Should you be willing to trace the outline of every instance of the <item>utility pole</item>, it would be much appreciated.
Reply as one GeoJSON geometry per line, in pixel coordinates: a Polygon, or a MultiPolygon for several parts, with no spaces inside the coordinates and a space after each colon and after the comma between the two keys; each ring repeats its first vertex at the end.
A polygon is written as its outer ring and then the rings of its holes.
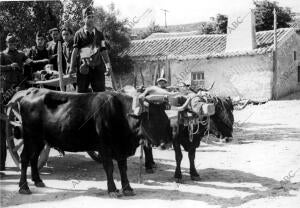
{"type": "Polygon", "coordinates": [[[277,79],[277,17],[276,10],[275,7],[273,11],[274,19],[273,26],[274,32],[273,39],[274,37],[273,50],[273,84],[272,88],[273,94],[273,99],[277,99],[278,96],[277,95],[276,87],[277,79]]]}
{"type": "Polygon", "coordinates": [[[164,12],[165,20],[165,28],[167,28],[167,20],[166,15],[168,11],[169,13],[169,11],[165,9],[160,9],[164,12]]]}

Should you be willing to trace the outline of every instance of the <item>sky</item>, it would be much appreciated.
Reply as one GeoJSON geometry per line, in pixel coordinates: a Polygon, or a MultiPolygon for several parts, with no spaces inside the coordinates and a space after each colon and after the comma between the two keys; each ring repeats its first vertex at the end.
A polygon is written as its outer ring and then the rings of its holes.
{"type": "MultiPolygon", "coordinates": [[[[120,18],[127,18],[130,20],[137,20],[133,27],[145,27],[149,25],[151,21],[156,21],[154,22],[162,26],[166,23],[163,9],[169,10],[166,14],[167,25],[182,24],[199,22],[204,21],[208,21],[211,17],[215,17],[219,13],[227,15],[239,12],[247,11],[251,8],[253,8],[252,0],[184,0],[180,1],[176,0],[94,0],[94,6],[102,6],[106,9],[109,4],[113,2],[120,13],[120,18]]],[[[292,8],[292,12],[300,12],[300,0],[276,0],[279,4],[279,6],[292,8]]]]}

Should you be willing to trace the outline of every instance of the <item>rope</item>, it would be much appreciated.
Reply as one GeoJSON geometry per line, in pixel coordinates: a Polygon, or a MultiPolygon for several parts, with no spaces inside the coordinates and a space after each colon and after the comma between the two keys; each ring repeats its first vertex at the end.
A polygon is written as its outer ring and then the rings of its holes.
{"type": "Polygon", "coordinates": [[[207,131],[206,143],[205,141],[206,144],[210,137],[210,116],[208,116],[207,119],[207,128],[205,132],[204,131],[204,135],[205,135],[207,131]]]}

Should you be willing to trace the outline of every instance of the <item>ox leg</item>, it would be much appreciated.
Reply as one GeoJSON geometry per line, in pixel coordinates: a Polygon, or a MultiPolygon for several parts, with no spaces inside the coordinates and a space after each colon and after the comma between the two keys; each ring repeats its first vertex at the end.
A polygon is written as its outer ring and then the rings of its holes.
{"type": "Polygon", "coordinates": [[[36,187],[45,187],[45,185],[41,179],[39,174],[38,165],[38,159],[41,152],[44,146],[44,145],[42,142],[41,144],[37,144],[34,148],[34,152],[32,156],[30,161],[31,165],[31,170],[32,180],[34,183],[36,187]]]}
{"type": "Polygon", "coordinates": [[[27,179],[27,170],[30,158],[30,147],[28,142],[23,136],[24,140],[24,146],[23,150],[21,154],[21,175],[19,183],[19,193],[22,194],[31,194],[31,192],[28,186],[27,179]]]}
{"type": "Polygon", "coordinates": [[[153,158],[152,147],[150,146],[144,146],[145,158],[145,168],[147,173],[154,173],[154,172],[153,168],[155,167],[155,163],[153,158]]]}
{"type": "Polygon", "coordinates": [[[127,175],[127,161],[126,159],[124,160],[120,160],[118,161],[118,165],[120,173],[121,178],[122,190],[123,194],[126,196],[134,196],[135,194],[133,190],[130,185],[127,175]]]}
{"type": "Polygon", "coordinates": [[[103,166],[105,170],[107,178],[107,182],[108,192],[110,196],[111,197],[115,198],[121,196],[115,185],[113,177],[113,168],[114,170],[113,162],[111,158],[103,158],[103,166]]]}
{"type": "Polygon", "coordinates": [[[191,148],[188,152],[188,155],[190,163],[190,174],[191,180],[199,180],[199,174],[197,173],[197,169],[196,171],[194,160],[195,162],[195,154],[196,150],[195,148],[191,148]]]}
{"type": "MultiPolygon", "coordinates": [[[[183,156],[182,157],[182,152],[180,146],[180,144],[178,142],[174,141],[173,143],[175,154],[176,165],[176,169],[175,171],[174,178],[177,180],[175,181],[181,183],[182,181],[181,163],[183,156]]],[[[177,140],[176,138],[175,140],[177,140]]]]}

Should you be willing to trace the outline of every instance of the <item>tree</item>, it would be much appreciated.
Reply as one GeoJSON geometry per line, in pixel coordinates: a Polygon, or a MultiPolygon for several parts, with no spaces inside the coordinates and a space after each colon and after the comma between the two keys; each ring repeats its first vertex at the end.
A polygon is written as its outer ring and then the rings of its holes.
{"type": "Polygon", "coordinates": [[[62,17],[62,23],[60,24],[65,25],[71,27],[73,31],[76,31],[83,25],[82,20],[82,10],[87,7],[90,6],[92,6],[94,2],[93,0],[63,0],[64,9],[62,17]]]}
{"type": "Polygon", "coordinates": [[[225,15],[221,14],[217,14],[216,21],[216,33],[221,34],[223,34],[227,33],[228,17],[225,15]]]}
{"type": "Polygon", "coordinates": [[[96,20],[97,18],[96,26],[99,30],[103,32],[108,42],[110,48],[109,52],[112,64],[112,67],[115,73],[119,74],[124,73],[128,73],[132,71],[133,65],[132,61],[131,61],[130,57],[126,56],[122,56],[121,54],[125,49],[129,47],[130,43],[130,29],[126,26],[128,21],[118,19],[119,11],[116,9],[114,4],[111,4],[108,9],[108,12],[101,7],[96,8],[96,20]]]}
{"type": "Polygon", "coordinates": [[[217,14],[216,18],[214,17],[211,18],[211,22],[208,22],[202,25],[202,26],[200,29],[200,34],[225,34],[227,31],[228,17],[225,15],[221,14],[217,14]]]}
{"type": "MultiPolygon", "coordinates": [[[[256,0],[254,1],[255,9],[256,27],[256,31],[272,30],[273,28],[273,22],[274,20],[273,11],[275,7],[277,14],[277,28],[282,28],[289,27],[289,23],[293,20],[293,16],[290,8],[286,7],[280,7],[277,2],[274,2],[266,0],[260,1],[262,0],[256,0]]],[[[212,18],[211,17],[212,21],[205,24],[200,28],[200,33],[203,34],[223,34],[227,33],[228,16],[221,14],[217,14],[216,18],[212,18]]]]}
{"type": "Polygon", "coordinates": [[[202,25],[199,30],[200,30],[200,34],[216,34],[216,23],[214,22],[209,22],[202,24],[202,25]]]}
{"type": "Polygon", "coordinates": [[[2,51],[5,47],[5,38],[7,34],[11,32],[16,34],[20,37],[21,41],[21,48],[33,46],[35,42],[35,33],[38,31],[47,32],[51,28],[59,26],[60,18],[61,14],[63,10],[63,4],[59,1],[5,1],[0,3],[0,23],[1,41],[0,48],[2,51]]]}
{"type": "Polygon", "coordinates": [[[159,32],[163,33],[167,33],[167,31],[159,26],[159,25],[154,22],[156,21],[152,21],[152,23],[151,21],[146,31],[141,33],[142,34],[137,35],[140,36],[140,39],[143,39],[149,36],[153,33],[157,33],[159,32]]]}
{"type": "Polygon", "coordinates": [[[273,29],[273,20],[274,22],[273,10],[276,9],[277,17],[277,28],[282,28],[289,27],[288,23],[292,21],[293,20],[293,16],[290,8],[286,7],[280,7],[277,2],[273,1],[273,2],[266,0],[261,1],[255,0],[254,3],[255,7],[256,25],[256,31],[271,30],[273,29]]]}

